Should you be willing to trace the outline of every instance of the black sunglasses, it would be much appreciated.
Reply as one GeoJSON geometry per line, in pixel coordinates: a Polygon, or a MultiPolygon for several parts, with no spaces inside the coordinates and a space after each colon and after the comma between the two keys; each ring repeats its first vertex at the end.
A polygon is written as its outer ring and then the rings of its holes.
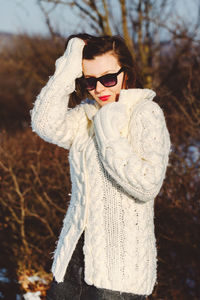
{"type": "Polygon", "coordinates": [[[104,85],[106,87],[111,87],[116,85],[117,83],[117,76],[123,71],[123,67],[116,73],[110,73],[97,78],[95,77],[91,77],[85,78],[84,76],[84,82],[87,90],[92,90],[96,88],[97,81],[100,81],[102,85],[104,85]]]}

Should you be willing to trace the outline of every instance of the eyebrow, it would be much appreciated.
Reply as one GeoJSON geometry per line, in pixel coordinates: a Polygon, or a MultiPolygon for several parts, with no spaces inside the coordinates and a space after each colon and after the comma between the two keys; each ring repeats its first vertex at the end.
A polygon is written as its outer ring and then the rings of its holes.
{"type": "Polygon", "coordinates": [[[107,74],[112,74],[118,72],[114,70],[109,70],[107,71],[106,71],[99,76],[89,75],[84,75],[84,77],[89,78],[91,77],[98,78],[107,74]]]}

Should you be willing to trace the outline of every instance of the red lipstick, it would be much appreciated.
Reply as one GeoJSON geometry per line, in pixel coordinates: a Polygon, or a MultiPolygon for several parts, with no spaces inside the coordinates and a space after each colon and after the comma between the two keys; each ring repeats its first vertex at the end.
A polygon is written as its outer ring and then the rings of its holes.
{"type": "Polygon", "coordinates": [[[111,95],[106,95],[98,98],[102,101],[107,101],[110,96],[111,95]]]}

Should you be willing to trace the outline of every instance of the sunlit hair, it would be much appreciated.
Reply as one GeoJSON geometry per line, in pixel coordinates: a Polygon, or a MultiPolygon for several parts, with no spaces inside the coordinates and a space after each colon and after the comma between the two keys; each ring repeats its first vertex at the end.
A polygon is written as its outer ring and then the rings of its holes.
{"type": "MultiPolygon", "coordinates": [[[[119,65],[123,68],[126,75],[126,82],[125,89],[132,88],[143,88],[141,76],[139,72],[137,64],[134,59],[125,42],[123,38],[119,36],[98,36],[100,37],[90,35],[85,33],[81,34],[71,35],[68,39],[66,43],[66,48],[68,43],[71,38],[76,37],[83,39],[86,43],[86,44],[83,50],[83,59],[87,59],[89,60],[93,59],[98,56],[102,55],[108,52],[112,52],[118,60],[119,65]]],[[[79,102],[85,98],[91,97],[81,82],[78,78],[76,81],[76,92],[72,94],[74,102],[79,102]]]]}

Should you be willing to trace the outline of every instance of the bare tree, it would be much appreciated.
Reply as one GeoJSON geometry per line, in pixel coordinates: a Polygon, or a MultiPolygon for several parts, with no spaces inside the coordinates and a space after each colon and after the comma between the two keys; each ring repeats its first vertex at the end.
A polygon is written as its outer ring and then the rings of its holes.
{"type": "Polygon", "coordinates": [[[1,187],[0,203],[1,211],[1,221],[7,232],[8,236],[1,240],[1,245],[4,250],[4,258],[9,256],[9,261],[13,260],[17,262],[17,278],[25,290],[31,288],[28,284],[28,277],[34,275],[38,275],[42,278],[46,278],[46,284],[42,284],[40,288],[44,292],[47,288],[52,276],[45,271],[47,262],[52,255],[60,228],[63,217],[67,209],[71,187],[70,186],[68,168],[65,151],[52,145],[47,145],[35,135],[33,135],[30,129],[26,129],[26,131],[17,133],[15,136],[10,136],[5,132],[1,134],[0,163],[1,187]]]}
{"type": "MultiPolygon", "coordinates": [[[[139,61],[145,82],[145,86],[150,88],[159,86],[159,79],[157,75],[157,71],[159,64],[162,39],[168,40],[182,40],[193,41],[199,39],[199,35],[200,13],[196,15],[196,20],[193,20],[192,26],[189,22],[185,23],[183,21],[174,9],[176,1],[164,0],[159,1],[153,0],[120,0],[112,1],[102,0],[98,1],[90,0],[78,0],[74,1],[66,0],[37,0],[40,6],[52,4],[51,11],[58,6],[65,6],[70,14],[71,10],[82,18],[82,25],[81,31],[85,27],[97,34],[111,35],[112,34],[120,34],[124,37],[126,42],[134,57],[139,61]]],[[[50,18],[47,12],[43,11],[46,17],[47,24],[50,24],[50,18]]],[[[196,2],[196,10],[200,12],[200,3],[196,2]]],[[[52,27],[49,27],[50,33],[52,32],[52,27]]]]}

